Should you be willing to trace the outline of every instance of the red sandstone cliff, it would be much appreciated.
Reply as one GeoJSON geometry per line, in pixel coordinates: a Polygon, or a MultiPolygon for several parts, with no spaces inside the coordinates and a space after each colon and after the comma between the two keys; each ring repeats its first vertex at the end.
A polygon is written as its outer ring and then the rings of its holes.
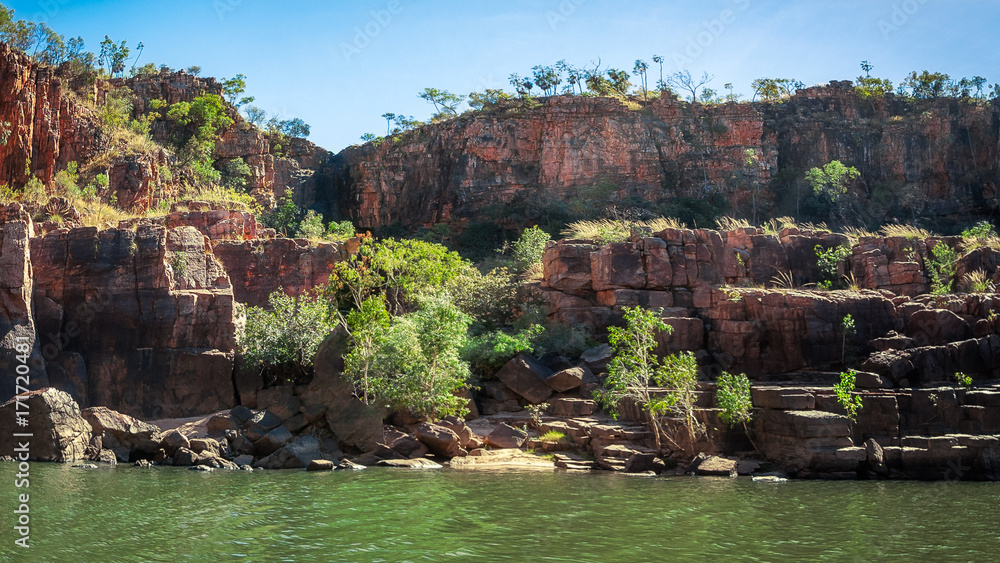
{"type": "Polygon", "coordinates": [[[570,199],[581,189],[607,179],[618,186],[620,199],[632,195],[653,203],[681,196],[700,198],[716,193],[730,203],[730,212],[749,216],[755,195],[761,208],[777,214],[795,214],[810,188],[801,180],[807,169],[838,159],[861,170],[864,183],[855,188],[856,195],[872,212],[872,220],[884,219],[887,213],[969,218],[986,214],[994,205],[999,171],[1000,108],[997,104],[979,105],[956,99],[910,102],[894,97],[874,102],[860,99],[848,83],[833,82],[829,86],[804,89],[783,104],[732,103],[710,106],[660,99],[637,111],[614,99],[560,96],[540,99],[539,108],[509,110],[504,116],[470,115],[408,133],[397,140],[347,149],[335,157],[337,168],[329,191],[318,196],[365,227],[395,224],[414,226],[479,218],[491,204],[510,202],[517,193],[529,201],[543,198],[570,199]],[[758,162],[748,166],[746,150],[752,150],[758,162]]]}

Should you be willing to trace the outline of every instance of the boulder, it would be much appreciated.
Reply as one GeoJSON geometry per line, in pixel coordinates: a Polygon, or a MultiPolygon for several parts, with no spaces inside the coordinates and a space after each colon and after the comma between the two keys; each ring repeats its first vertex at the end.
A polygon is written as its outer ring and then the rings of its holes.
{"type": "Polygon", "coordinates": [[[263,410],[261,411],[254,411],[250,417],[244,424],[244,435],[254,443],[275,428],[281,425],[281,419],[267,411],[263,410]]]}
{"type": "Polygon", "coordinates": [[[426,423],[421,423],[416,430],[416,436],[418,440],[426,445],[430,451],[436,455],[448,458],[463,456],[468,454],[462,447],[461,441],[458,435],[450,429],[436,424],[426,423]]]}
{"type": "Polygon", "coordinates": [[[240,404],[229,411],[230,416],[235,420],[238,425],[243,425],[254,415],[254,411],[240,404]]]}
{"type": "Polygon", "coordinates": [[[573,417],[584,416],[588,416],[597,410],[597,405],[595,401],[589,399],[577,398],[557,398],[549,401],[549,406],[548,413],[554,416],[573,417]]]}
{"type": "Polygon", "coordinates": [[[160,446],[168,457],[173,456],[179,448],[190,448],[190,443],[187,437],[176,429],[167,432],[161,436],[160,446]]]}
{"type": "Polygon", "coordinates": [[[329,471],[334,469],[335,465],[333,461],[322,459],[318,459],[316,460],[311,460],[306,467],[306,471],[329,471]]]}
{"type": "Polygon", "coordinates": [[[93,407],[82,410],[82,415],[92,427],[92,433],[97,436],[101,436],[104,447],[112,451],[120,462],[128,462],[140,458],[151,458],[156,452],[159,446],[160,438],[160,431],[159,427],[140,421],[130,416],[122,414],[104,407],[93,407]]]}
{"type": "Polygon", "coordinates": [[[254,467],[266,469],[293,469],[307,467],[311,461],[325,458],[320,451],[320,443],[315,437],[306,435],[296,438],[291,442],[266,457],[255,462],[254,467]]]}
{"type": "Polygon", "coordinates": [[[257,394],[257,408],[268,411],[276,416],[283,421],[286,421],[299,413],[302,402],[300,398],[294,394],[294,386],[288,385],[280,385],[261,390],[257,394]]]}
{"type": "Polygon", "coordinates": [[[914,312],[910,317],[906,325],[906,336],[912,338],[915,345],[919,347],[924,346],[944,344],[964,340],[971,336],[971,330],[960,316],[948,310],[942,309],[925,309],[914,312]]]}
{"type": "Polygon", "coordinates": [[[205,438],[201,439],[190,439],[190,449],[196,453],[200,454],[204,452],[213,455],[222,456],[224,452],[222,447],[217,440],[210,438],[205,438]]]}
{"type": "Polygon", "coordinates": [[[628,473],[643,473],[648,471],[652,471],[658,474],[665,470],[666,466],[662,459],[658,457],[655,453],[637,452],[630,456],[625,463],[625,471],[628,473]]]}
{"type": "Polygon", "coordinates": [[[353,462],[347,459],[343,459],[336,465],[335,470],[340,471],[348,470],[349,471],[357,471],[366,469],[367,467],[363,465],[353,462]]]}
{"type": "Polygon", "coordinates": [[[379,460],[375,465],[386,467],[420,469],[439,469],[443,467],[441,465],[425,458],[417,458],[413,459],[387,459],[379,460]]]}
{"type": "Polygon", "coordinates": [[[608,364],[613,357],[613,352],[609,344],[602,344],[598,346],[587,350],[581,355],[580,360],[594,373],[600,373],[606,370],[608,364]]]}
{"type": "Polygon", "coordinates": [[[732,460],[716,456],[707,456],[704,454],[699,454],[689,469],[698,475],[711,476],[736,477],[738,473],[738,461],[732,460]]]}
{"type": "Polygon", "coordinates": [[[553,389],[543,382],[553,375],[552,371],[527,354],[520,354],[502,367],[495,376],[512,390],[530,402],[536,404],[542,403],[552,395],[553,389]]]}
{"type": "Polygon", "coordinates": [[[0,406],[0,418],[3,422],[4,431],[0,433],[0,452],[10,454],[26,440],[12,435],[22,430],[26,433],[32,433],[29,451],[29,460],[66,462],[84,459],[86,450],[91,438],[91,427],[82,416],[78,405],[68,393],[52,388],[28,392],[16,396],[0,406]],[[18,411],[26,422],[25,426],[15,426],[18,411]],[[18,402],[23,406],[18,409],[18,402]]]}
{"type": "Polygon", "coordinates": [[[387,426],[384,431],[382,444],[398,454],[402,457],[407,458],[423,457],[429,452],[428,447],[418,440],[418,439],[395,427],[387,426]]]}
{"type": "Polygon", "coordinates": [[[209,434],[223,434],[229,430],[238,430],[238,425],[236,420],[231,414],[227,413],[228,414],[217,415],[213,415],[208,421],[206,425],[206,429],[209,434]]]}
{"type": "Polygon", "coordinates": [[[495,448],[520,448],[525,442],[527,438],[527,432],[506,423],[501,423],[492,430],[485,440],[485,445],[495,448]]]}
{"type": "Polygon", "coordinates": [[[253,443],[257,455],[264,456],[270,455],[290,442],[293,438],[292,434],[283,426],[278,426],[253,443]]]}
{"type": "Polygon", "coordinates": [[[544,380],[544,383],[554,390],[555,392],[562,393],[579,388],[587,378],[587,375],[594,376],[586,366],[578,366],[559,371],[544,380]]]}
{"type": "Polygon", "coordinates": [[[200,456],[187,447],[179,447],[173,455],[173,465],[178,466],[192,466],[197,464],[200,459],[200,456]]]}
{"type": "Polygon", "coordinates": [[[239,465],[231,461],[225,459],[217,455],[205,452],[207,453],[200,455],[196,463],[197,466],[202,466],[216,469],[235,470],[239,469],[239,465]]]}

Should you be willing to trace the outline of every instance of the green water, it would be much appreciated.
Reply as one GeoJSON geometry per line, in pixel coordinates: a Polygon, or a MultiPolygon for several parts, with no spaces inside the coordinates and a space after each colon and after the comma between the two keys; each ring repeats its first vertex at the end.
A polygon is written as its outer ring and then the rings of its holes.
{"type": "Polygon", "coordinates": [[[14,463],[1,463],[0,472],[1,560],[58,562],[121,561],[670,561],[674,560],[817,561],[865,561],[889,559],[912,561],[997,561],[1000,557],[1000,483],[824,482],[755,483],[750,480],[682,477],[656,478],[542,472],[424,471],[373,468],[362,472],[219,472],[204,474],[176,468],[141,470],[126,466],[85,470],[54,464],[31,464],[31,549],[13,549],[14,463]]]}

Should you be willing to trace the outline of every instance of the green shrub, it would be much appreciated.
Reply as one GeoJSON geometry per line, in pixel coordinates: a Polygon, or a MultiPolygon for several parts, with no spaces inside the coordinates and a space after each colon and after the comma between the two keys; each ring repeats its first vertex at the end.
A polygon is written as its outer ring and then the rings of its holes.
{"type": "Polygon", "coordinates": [[[856,371],[852,369],[842,373],[839,382],[834,387],[838,402],[843,406],[847,413],[847,417],[853,422],[856,421],[857,410],[861,407],[862,400],[860,396],[853,394],[856,384],[856,371]]]}
{"type": "Polygon", "coordinates": [[[257,370],[264,376],[265,384],[270,385],[286,381],[303,382],[312,375],[312,360],[321,342],[336,326],[336,321],[327,302],[316,295],[291,297],[280,290],[270,294],[268,301],[270,310],[249,306],[246,311],[246,326],[238,336],[238,341],[247,369],[257,370]]]}
{"type": "Polygon", "coordinates": [[[536,265],[540,264],[546,244],[550,241],[550,237],[548,233],[536,226],[533,226],[524,230],[518,240],[513,243],[512,248],[513,265],[516,271],[524,272],[536,265]]]}
{"type": "Polygon", "coordinates": [[[356,231],[354,226],[350,220],[345,220],[340,222],[332,221],[328,224],[326,232],[326,238],[333,240],[345,240],[354,236],[356,231]]]}
{"type": "Polygon", "coordinates": [[[451,279],[445,288],[457,306],[486,329],[490,330],[510,324],[518,313],[522,302],[521,285],[514,276],[505,268],[496,268],[483,275],[477,270],[470,268],[451,279]]]}
{"type": "Polygon", "coordinates": [[[722,410],[718,416],[731,427],[742,425],[746,431],[746,423],[752,419],[752,411],[753,407],[751,391],[751,383],[745,374],[734,375],[727,372],[722,372],[717,381],[716,402],[722,410]]]}
{"type": "Polygon", "coordinates": [[[422,292],[439,291],[461,275],[471,273],[473,267],[459,255],[441,245],[417,240],[386,239],[377,241],[371,238],[364,238],[358,252],[345,261],[336,263],[328,288],[328,294],[346,306],[356,306],[372,295],[384,294],[391,312],[398,313],[409,308],[408,300],[422,292]]]}
{"type": "Polygon", "coordinates": [[[928,269],[931,276],[931,292],[936,295],[948,294],[952,292],[952,288],[956,271],[956,263],[958,258],[957,251],[939,240],[931,251],[931,256],[928,262],[928,269]]]}
{"type": "Polygon", "coordinates": [[[325,235],[326,231],[323,224],[323,216],[310,209],[306,213],[299,225],[295,236],[298,238],[306,238],[310,239],[321,238],[325,235]]]}
{"type": "Polygon", "coordinates": [[[389,319],[381,295],[363,301],[357,312],[347,316],[352,335],[352,345],[345,359],[345,372],[369,404],[376,404],[391,409],[407,409],[429,419],[465,414],[464,400],[454,395],[465,386],[469,373],[469,365],[461,360],[460,351],[465,345],[467,330],[472,320],[442,296],[421,296],[418,300],[419,309],[405,315],[389,319]]]}
{"type": "Polygon", "coordinates": [[[697,364],[693,354],[672,355],[662,359],[653,354],[657,346],[656,335],[661,332],[672,333],[672,327],[664,323],[659,313],[636,307],[632,308],[626,307],[623,312],[627,327],[609,327],[609,341],[615,354],[609,366],[604,388],[595,393],[596,398],[617,419],[619,407],[624,400],[630,400],[649,416],[658,452],[663,439],[668,439],[676,449],[685,449],[665,433],[660,418],[667,414],[681,417],[693,444],[694,434],[699,425],[694,416],[695,390],[697,382],[697,364]],[[667,391],[662,394],[652,392],[654,387],[667,387],[667,391]]]}
{"type": "Polygon", "coordinates": [[[533,325],[527,329],[519,331],[513,334],[499,330],[489,332],[470,338],[463,350],[463,357],[469,362],[472,369],[477,375],[489,377],[496,373],[502,366],[521,352],[532,352],[534,348],[532,341],[545,330],[541,325],[533,325]]]}
{"type": "Polygon", "coordinates": [[[832,288],[836,283],[839,272],[840,265],[845,259],[851,255],[852,249],[846,246],[839,246],[826,249],[819,245],[816,245],[814,250],[818,259],[817,263],[820,270],[824,276],[824,280],[819,285],[827,289],[832,288]]]}
{"type": "Polygon", "coordinates": [[[964,230],[961,235],[964,238],[995,238],[998,236],[990,222],[985,220],[977,223],[974,226],[964,230]]]}

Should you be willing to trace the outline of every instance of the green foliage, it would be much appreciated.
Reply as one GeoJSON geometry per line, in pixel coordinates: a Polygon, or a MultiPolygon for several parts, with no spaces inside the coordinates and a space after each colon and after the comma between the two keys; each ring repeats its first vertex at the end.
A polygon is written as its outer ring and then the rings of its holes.
{"type": "Polygon", "coordinates": [[[760,78],[753,81],[751,85],[754,90],[754,100],[760,97],[762,101],[773,102],[777,102],[792,95],[804,86],[802,82],[795,79],[779,78],[760,78]]]}
{"type": "Polygon", "coordinates": [[[224,79],[222,83],[223,89],[223,94],[228,102],[236,108],[254,101],[254,97],[241,97],[246,88],[245,76],[241,74],[237,74],[233,79],[224,79]]]}
{"type": "Polygon", "coordinates": [[[543,327],[537,324],[513,334],[500,330],[495,330],[470,338],[466,346],[463,350],[463,357],[469,362],[474,373],[481,376],[489,377],[496,373],[501,367],[518,354],[524,352],[532,353],[534,347],[532,341],[544,331],[543,327]]]}
{"type": "Polygon", "coordinates": [[[545,442],[572,442],[564,433],[552,430],[551,430],[539,436],[539,440],[545,442]]]}
{"type": "Polygon", "coordinates": [[[629,399],[650,417],[658,450],[665,435],[660,420],[663,415],[672,414],[682,418],[691,438],[698,424],[694,416],[695,389],[697,382],[697,364],[693,354],[671,355],[664,359],[657,357],[654,352],[657,346],[656,335],[661,332],[672,333],[672,327],[664,323],[660,317],[662,310],[657,312],[635,307],[625,307],[624,312],[626,327],[609,327],[609,341],[614,353],[605,382],[605,388],[595,393],[596,398],[615,418],[619,415],[618,409],[624,400],[629,399]],[[665,387],[669,389],[662,393],[653,392],[653,387],[665,387]]]}
{"type": "Polygon", "coordinates": [[[844,166],[839,160],[834,160],[820,168],[815,166],[806,173],[806,178],[817,195],[823,195],[835,201],[841,196],[847,193],[849,184],[861,177],[856,168],[844,166]]]}
{"type": "Polygon", "coordinates": [[[298,227],[301,215],[301,211],[294,202],[293,195],[291,190],[287,190],[274,209],[270,210],[262,219],[264,224],[269,227],[274,229],[283,236],[287,236],[295,232],[298,227]]]}
{"type": "Polygon", "coordinates": [[[295,236],[298,238],[321,238],[326,232],[323,222],[323,216],[310,209],[306,213],[300,223],[295,236]]]}
{"type": "Polygon", "coordinates": [[[117,44],[106,35],[104,40],[100,43],[101,49],[98,58],[101,67],[112,77],[119,76],[123,73],[126,63],[129,58],[130,50],[124,40],[117,44]]]}
{"type": "Polygon", "coordinates": [[[245,328],[238,336],[238,343],[248,369],[259,370],[265,377],[265,383],[272,384],[287,381],[303,381],[312,373],[312,359],[321,343],[335,328],[336,322],[327,302],[316,295],[291,297],[280,290],[270,294],[268,301],[270,310],[256,307],[247,307],[245,328]]]}
{"type": "Polygon", "coordinates": [[[957,251],[941,241],[938,241],[931,251],[931,255],[928,261],[928,269],[931,276],[931,292],[936,295],[941,295],[948,294],[952,292],[958,257],[957,251]]]}
{"type": "Polygon", "coordinates": [[[923,99],[936,98],[946,96],[956,96],[958,92],[958,86],[948,74],[924,70],[919,74],[914,70],[900,85],[900,93],[908,93],[912,98],[923,99]]]}
{"type": "Polygon", "coordinates": [[[505,268],[496,268],[485,274],[473,268],[468,268],[451,278],[445,286],[445,290],[451,295],[454,302],[461,310],[475,319],[484,329],[491,330],[510,324],[518,313],[522,300],[519,289],[520,285],[514,275],[505,268]]]}
{"type": "Polygon", "coordinates": [[[997,238],[997,234],[993,226],[989,221],[984,220],[977,222],[974,226],[964,230],[961,234],[962,237],[967,239],[976,238],[997,238]]]}
{"type": "Polygon", "coordinates": [[[182,252],[175,252],[171,260],[171,266],[174,272],[175,276],[182,278],[186,277],[187,267],[187,255],[182,252]]]}
{"type": "Polygon", "coordinates": [[[845,362],[847,341],[848,337],[853,337],[856,333],[856,326],[852,315],[848,314],[843,317],[841,322],[842,340],[842,364],[845,362]]]}
{"type": "Polygon", "coordinates": [[[352,346],[345,360],[345,375],[351,379],[366,402],[394,409],[407,409],[427,419],[464,414],[464,400],[454,395],[464,387],[469,374],[469,365],[461,360],[460,351],[465,345],[467,330],[471,320],[446,299],[439,296],[420,296],[418,310],[388,321],[384,303],[379,295],[363,302],[357,315],[347,317],[352,333],[352,346]],[[357,333],[364,335],[368,331],[368,340],[362,340],[357,333]],[[375,324],[379,330],[369,329],[375,324]]]}
{"type": "Polygon", "coordinates": [[[860,97],[864,99],[875,98],[883,98],[888,94],[893,93],[893,85],[891,80],[872,77],[858,77],[855,90],[860,97]]]}
{"type": "Polygon", "coordinates": [[[362,241],[358,252],[345,261],[336,263],[328,288],[329,294],[342,304],[348,306],[356,306],[372,295],[384,294],[391,310],[396,313],[408,308],[410,299],[420,293],[439,289],[446,286],[456,278],[472,271],[472,266],[460,256],[441,245],[417,240],[399,240],[390,238],[377,241],[366,237],[362,241]]]}
{"type": "Polygon", "coordinates": [[[446,90],[439,90],[435,88],[426,88],[417,96],[433,104],[438,118],[457,115],[457,107],[466,97],[453,94],[446,90]]]}
{"type": "Polygon", "coordinates": [[[964,373],[962,372],[956,372],[953,377],[957,384],[966,387],[970,387],[972,384],[972,378],[964,373]]]}
{"type": "Polygon", "coordinates": [[[345,220],[340,222],[332,221],[327,225],[326,237],[333,240],[344,240],[353,237],[355,234],[356,230],[353,224],[350,220],[345,220]]]}
{"type": "Polygon", "coordinates": [[[482,92],[473,92],[468,95],[469,105],[473,110],[489,112],[493,112],[501,108],[504,102],[510,99],[510,95],[502,90],[498,89],[487,89],[482,92]]]}
{"type": "Polygon", "coordinates": [[[229,160],[224,163],[222,167],[223,184],[227,187],[236,190],[245,190],[248,184],[248,178],[253,172],[247,163],[242,158],[238,157],[229,160]]]}
{"type": "Polygon", "coordinates": [[[546,244],[550,241],[550,235],[535,225],[524,230],[519,238],[512,245],[512,250],[513,266],[515,270],[523,272],[528,270],[537,265],[540,265],[546,244]]]}
{"type": "Polygon", "coordinates": [[[131,117],[133,109],[133,96],[130,90],[122,88],[108,91],[104,105],[99,108],[97,116],[107,131],[123,128],[127,126],[131,117]]]}
{"type": "Polygon", "coordinates": [[[751,391],[751,383],[745,374],[734,375],[727,372],[722,372],[717,380],[716,401],[718,405],[722,410],[718,416],[731,427],[742,425],[746,428],[745,424],[752,419],[752,411],[753,407],[751,391]]]}
{"type": "Polygon", "coordinates": [[[862,401],[861,397],[853,393],[856,386],[856,378],[857,372],[852,369],[845,372],[842,372],[838,383],[834,385],[834,390],[837,396],[837,400],[846,411],[848,417],[852,422],[856,421],[857,410],[861,407],[862,401]]]}
{"type": "Polygon", "coordinates": [[[838,246],[825,249],[820,245],[815,245],[814,250],[818,259],[817,264],[824,277],[822,286],[828,289],[831,288],[838,279],[841,263],[852,254],[852,249],[847,246],[838,246]]]}

